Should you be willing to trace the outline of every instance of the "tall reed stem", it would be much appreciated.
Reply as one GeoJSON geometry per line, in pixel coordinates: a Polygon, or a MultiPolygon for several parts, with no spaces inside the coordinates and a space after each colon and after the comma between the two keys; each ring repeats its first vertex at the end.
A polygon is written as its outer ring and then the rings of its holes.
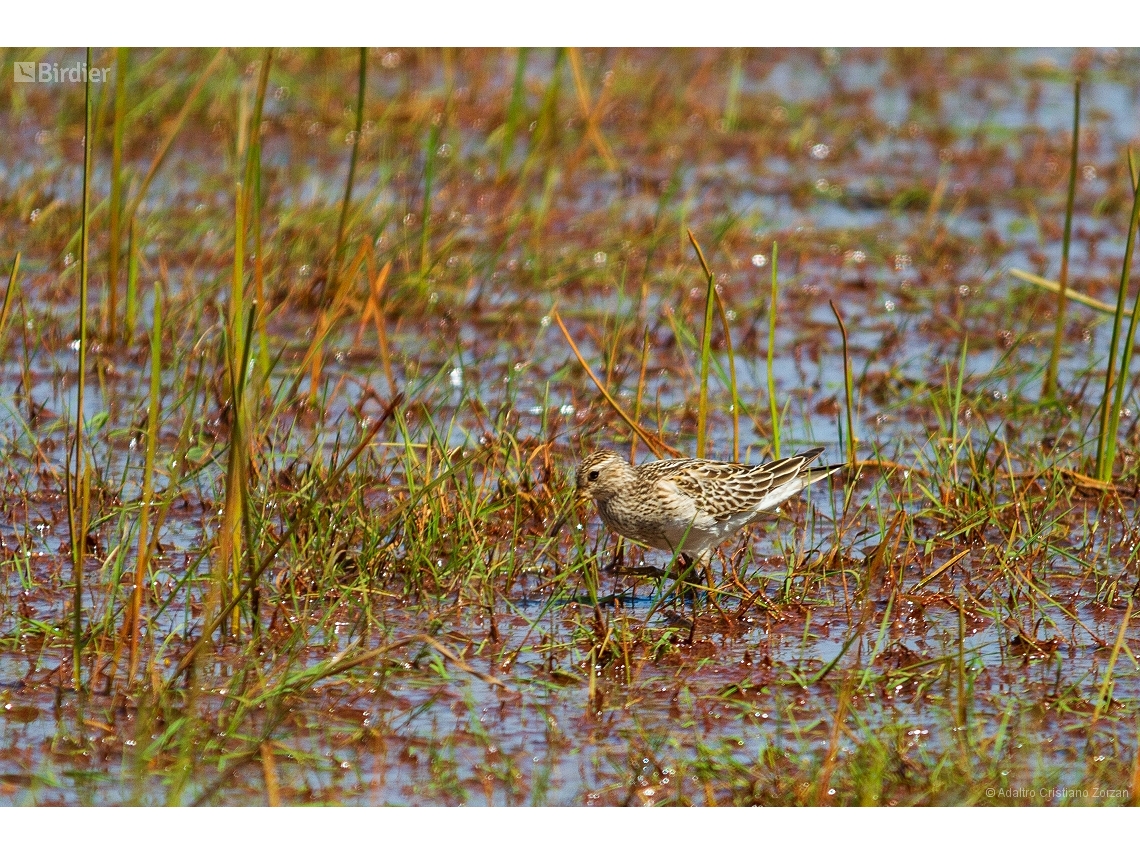
{"type": "Polygon", "coordinates": [[[142,593],[145,585],[146,571],[149,564],[149,549],[150,545],[149,528],[150,509],[153,501],[153,481],[160,410],[161,372],[162,307],[161,286],[156,281],[154,288],[153,322],[151,336],[150,393],[149,397],[142,499],[139,522],[139,532],[134,587],[130,607],[130,636],[128,678],[128,685],[133,684],[138,662],[138,646],[140,637],[142,593]]]}
{"type": "Polygon", "coordinates": [[[1081,81],[1078,77],[1074,84],[1074,100],[1073,127],[1068,188],[1062,247],[1062,253],[1056,314],[1056,322],[1052,348],[1041,397],[1048,398],[1055,396],[1058,367],[1065,317],[1072,221],[1074,207],[1076,176],[1078,163],[1081,81]]]}
{"type": "MultiPolygon", "coordinates": [[[[84,398],[86,371],[88,296],[88,277],[90,186],[92,150],[92,113],[91,82],[89,76],[85,83],[85,126],[81,216],[79,340],[77,399],[73,442],[69,453],[75,470],[67,477],[68,491],[69,528],[73,565],[72,641],[73,673],[73,685],[76,691],[81,689],[81,657],[83,648],[82,617],[83,569],[84,565],[88,522],[89,478],[83,446],[84,420],[84,398]]],[[[87,47],[86,56],[87,68],[91,68],[91,49],[87,47]]]]}
{"type": "Polygon", "coordinates": [[[2,348],[10,317],[15,293],[15,287],[18,277],[18,273],[22,256],[18,251],[14,258],[3,300],[2,306],[0,306],[0,350],[2,348]]]}
{"type": "Polygon", "coordinates": [[[767,380],[768,398],[773,437],[773,455],[775,459],[781,458],[780,441],[780,416],[779,409],[776,399],[776,392],[773,362],[775,353],[775,337],[777,321],[778,273],[778,244],[773,241],[772,254],[771,294],[769,313],[769,328],[767,358],[767,380]]]}
{"type": "Polygon", "coordinates": [[[714,291],[716,298],[717,306],[725,336],[725,345],[728,358],[729,380],[729,389],[732,411],[733,447],[733,462],[739,462],[740,456],[740,442],[739,419],[741,406],[738,393],[737,378],[735,368],[735,355],[727,312],[720,294],[714,291]]]}
{"type": "Polygon", "coordinates": [[[701,459],[707,455],[708,394],[708,381],[713,317],[716,299],[715,278],[708,266],[702,250],[691,230],[687,230],[688,237],[701,263],[706,279],[706,296],[704,316],[704,325],[700,355],[697,441],[696,456],[701,459]]]}
{"type": "Polygon", "coordinates": [[[430,269],[430,242],[432,203],[438,149],[443,118],[431,121],[424,157],[423,199],[421,209],[420,252],[420,275],[426,277],[430,269]]]}
{"type": "Polygon", "coordinates": [[[134,219],[154,177],[169,152],[174,139],[183,127],[191,112],[198,96],[213,77],[227,52],[227,48],[220,48],[198,77],[193,88],[187,96],[179,113],[168,127],[166,134],[160,143],[147,172],[127,207],[125,217],[129,221],[134,219]]]}
{"type": "MultiPolygon", "coordinates": [[[[235,244],[233,277],[227,335],[228,382],[232,416],[226,478],[226,490],[219,538],[218,585],[223,588],[228,577],[232,596],[236,597],[241,586],[240,571],[249,454],[244,385],[248,360],[250,331],[244,326],[244,269],[243,265],[245,220],[244,212],[245,200],[242,182],[237,182],[235,190],[235,244]]],[[[234,634],[238,632],[238,623],[235,619],[234,634]]]]}
{"type": "Polygon", "coordinates": [[[106,310],[105,333],[108,343],[113,345],[118,337],[118,293],[121,244],[122,187],[123,183],[122,162],[124,127],[125,122],[127,49],[119,47],[116,51],[115,90],[112,141],[112,161],[110,177],[108,271],[108,300],[106,310]]]}
{"type": "Polygon", "coordinates": [[[847,331],[842,318],[833,300],[828,302],[835,316],[841,332],[844,366],[844,378],[847,430],[847,461],[849,466],[854,467],[856,460],[856,453],[857,441],[853,426],[853,382],[847,331]]]}
{"type": "MultiPolygon", "coordinates": [[[[250,140],[247,152],[244,181],[247,194],[246,210],[251,211],[250,222],[252,234],[254,259],[254,298],[259,307],[265,307],[264,280],[264,266],[261,221],[261,125],[273,53],[273,48],[267,48],[262,63],[250,129],[250,140]]],[[[258,361],[262,384],[267,381],[270,367],[268,336],[264,310],[258,313],[258,361]]]]}
{"type": "Polygon", "coordinates": [[[130,341],[133,337],[138,315],[138,275],[139,271],[138,254],[137,218],[132,218],[128,225],[126,302],[124,324],[126,341],[130,341]]]}

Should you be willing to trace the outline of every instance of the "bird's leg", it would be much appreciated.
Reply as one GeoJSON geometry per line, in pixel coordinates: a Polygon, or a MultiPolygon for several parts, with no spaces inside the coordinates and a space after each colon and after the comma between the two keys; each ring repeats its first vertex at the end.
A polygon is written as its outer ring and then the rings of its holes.
{"type": "Polygon", "coordinates": [[[668,588],[651,606],[645,617],[646,624],[662,604],[673,598],[680,598],[683,604],[686,594],[678,590],[691,578],[690,573],[693,563],[691,558],[683,553],[678,553],[670,564],[658,572],[658,579],[670,578],[674,580],[668,588]]]}
{"type": "Polygon", "coordinates": [[[663,574],[661,568],[655,565],[643,564],[637,565],[625,568],[626,573],[653,577],[658,577],[663,574]]]}
{"type": "Polygon", "coordinates": [[[624,541],[619,538],[619,542],[613,560],[601,568],[601,573],[614,573],[624,566],[624,541]]]}
{"type": "Polygon", "coordinates": [[[701,557],[706,580],[711,596],[715,590],[711,566],[711,552],[704,552],[701,557]]]}
{"type": "Polygon", "coordinates": [[[688,555],[684,553],[677,554],[675,565],[675,574],[678,579],[684,579],[690,575],[693,565],[692,561],[688,555]]]}
{"type": "Polygon", "coordinates": [[[661,568],[654,565],[640,564],[633,566],[625,566],[624,561],[624,540],[621,540],[615,558],[601,569],[602,573],[637,575],[644,575],[652,577],[658,577],[663,574],[661,568]]]}
{"type": "MultiPolygon", "coordinates": [[[[686,553],[678,554],[675,564],[676,580],[674,589],[680,586],[686,587],[692,584],[699,584],[701,566],[706,557],[704,552],[697,554],[695,559],[686,553]]],[[[695,630],[698,614],[697,602],[694,593],[686,590],[681,597],[681,608],[683,613],[685,600],[691,598],[690,603],[692,615],[689,625],[687,644],[692,645],[695,635],[695,630]]]]}
{"type": "Polygon", "coordinates": [[[730,568],[729,571],[731,574],[731,582],[733,586],[747,596],[751,595],[752,592],[740,577],[735,568],[730,568]]]}
{"type": "Polygon", "coordinates": [[[745,584],[737,572],[736,561],[741,555],[744,550],[739,550],[733,554],[733,561],[724,561],[725,573],[724,581],[744,593],[746,596],[752,593],[750,589],[745,584]]]}

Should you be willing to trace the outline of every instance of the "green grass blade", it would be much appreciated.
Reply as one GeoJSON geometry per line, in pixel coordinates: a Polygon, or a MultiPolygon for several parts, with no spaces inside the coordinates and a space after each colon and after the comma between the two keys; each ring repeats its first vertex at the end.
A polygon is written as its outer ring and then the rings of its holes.
{"type": "MultiPolygon", "coordinates": [[[[91,189],[92,119],[91,79],[85,79],[85,124],[81,219],[79,338],[77,395],[74,436],[70,457],[75,469],[67,478],[68,492],[69,527],[73,567],[72,635],[73,685],[76,691],[81,689],[81,657],[83,649],[82,606],[83,579],[88,519],[89,477],[83,445],[84,423],[84,398],[86,371],[88,299],[89,210],[91,189]]],[[[86,58],[87,68],[91,68],[91,49],[87,48],[86,58]]]]}
{"type": "Polygon", "coordinates": [[[0,313],[0,348],[2,348],[10,318],[12,304],[22,255],[18,251],[14,258],[0,313]]]}
{"type": "Polygon", "coordinates": [[[704,315],[704,326],[700,354],[698,417],[696,456],[703,459],[707,453],[708,393],[708,381],[712,324],[716,298],[715,287],[715,278],[708,266],[702,250],[691,230],[687,230],[689,239],[700,260],[706,279],[706,297],[704,315]]]}
{"type": "Polygon", "coordinates": [[[426,148],[423,187],[423,197],[421,210],[420,253],[420,271],[421,277],[426,277],[430,269],[430,223],[432,208],[432,197],[442,120],[431,122],[426,148]]]}
{"type": "Polygon", "coordinates": [[[160,411],[161,389],[162,296],[160,284],[156,282],[154,288],[153,326],[151,331],[150,370],[151,374],[148,405],[146,445],[136,567],[129,617],[130,637],[128,673],[128,684],[133,684],[138,664],[138,646],[140,637],[142,596],[149,559],[150,536],[149,531],[150,510],[153,499],[153,486],[160,411]]]}
{"type": "MultiPolygon", "coordinates": [[[[1101,407],[1101,418],[1097,449],[1096,476],[1101,481],[1111,480],[1115,454],[1115,442],[1119,419],[1119,413],[1124,387],[1127,383],[1127,371],[1133,348],[1133,337],[1135,333],[1137,308],[1134,308],[1118,376],[1117,367],[1117,355],[1130,274],[1135,235],[1140,217],[1140,183],[1133,187],[1133,202],[1126,242],[1126,247],[1118,293],[1101,407]]],[[[1140,303],[1140,291],[1136,299],[1140,303]]]]}
{"type": "Polygon", "coordinates": [[[127,48],[118,48],[115,53],[115,86],[112,143],[112,161],[110,178],[108,268],[107,297],[105,334],[109,343],[113,345],[118,336],[118,293],[122,235],[121,228],[123,178],[122,163],[124,130],[126,107],[126,80],[128,53],[127,48]]]}
{"type": "Polygon", "coordinates": [[[841,333],[844,367],[844,380],[847,430],[846,435],[847,457],[848,465],[854,467],[856,460],[856,450],[858,441],[854,433],[853,420],[853,381],[846,326],[834,302],[828,301],[835,316],[841,333]]]}

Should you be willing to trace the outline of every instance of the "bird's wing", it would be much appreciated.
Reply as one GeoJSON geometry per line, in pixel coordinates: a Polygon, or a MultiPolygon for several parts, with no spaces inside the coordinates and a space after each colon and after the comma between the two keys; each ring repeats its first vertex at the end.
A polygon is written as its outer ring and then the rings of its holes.
{"type": "Polygon", "coordinates": [[[645,474],[669,483],[681,494],[691,499],[700,511],[719,520],[742,513],[756,512],[775,506],[808,484],[808,466],[824,449],[816,448],[802,454],[756,466],[750,466],[710,460],[665,461],[643,464],[645,474]]]}

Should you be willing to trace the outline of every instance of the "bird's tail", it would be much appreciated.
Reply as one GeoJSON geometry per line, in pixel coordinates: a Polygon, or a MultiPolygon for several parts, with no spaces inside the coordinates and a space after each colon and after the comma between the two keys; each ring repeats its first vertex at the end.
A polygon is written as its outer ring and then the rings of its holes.
{"type": "MultiPolygon", "coordinates": [[[[802,470],[800,476],[803,480],[803,488],[823,479],[843,468],[845,464],[834,464],[802,470]]],[[[788,460],[798,462],[801,467],[816,461],[815,460],[826,450],[822,445],[808,450],[788,460]]]]}
{"type": "Polygon", "coordinates": [[[808,470],[804,475],[804,487],[817,482],[844,468],[845,464],[837,464],[820,467],[814,467],[808,470]]]}

